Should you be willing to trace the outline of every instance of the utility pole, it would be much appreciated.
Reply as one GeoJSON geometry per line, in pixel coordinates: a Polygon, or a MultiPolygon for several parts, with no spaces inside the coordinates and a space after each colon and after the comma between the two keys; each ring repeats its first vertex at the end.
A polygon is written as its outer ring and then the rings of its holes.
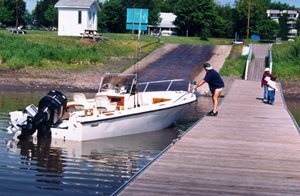
{"type": "Polygon", "coordinates": [[[188,16],[186,23],[186,37],[190,36],[189,35],[189,18],[188,16]]]}
{"type": "Polygon", "coordinates": [[[18,32],[18,28],[19,24],[18,25],[19,21],[18,22],[19,19],[19,6],[18,2],[19,4],[18,0],[16,0],[16,29],[18,32]]]}
{"type": "Polygon", "coordinates": [[[249,33],[250,29],[250,12],[251,0],[248,0],[248,10],[247,25],[247,37],[245,38],[249,39],[249,37],[250,31],[249,33]]]}

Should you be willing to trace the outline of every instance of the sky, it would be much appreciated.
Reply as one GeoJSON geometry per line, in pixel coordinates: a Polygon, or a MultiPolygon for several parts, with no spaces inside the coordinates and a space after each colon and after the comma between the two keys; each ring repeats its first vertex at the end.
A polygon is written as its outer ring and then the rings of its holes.
{"type": "MultiPolygon", "coordinates": [[[[294,5],[295,7],[300,8],[300,0],[273,0],[273,2],[279,2],[286,3],[290,5],[294,5]]],[[[23,0],[27,3],[26,4],[27,11],[28,9],[30,13],[35,7],[36,5],[36,2],[39,0],[23,0]]],[[[233,5],[234,1],[235,0],[216,0],[222,4],[226,4],[229,3],[233,5]]]]}
{"type": "MultiPolygon", "coordinates": [[[[29,12],[33,12],[31,11],[35,8],[37,1],[40,1],[38,0],[24,0],[26,3],[26,8],[29,12]]],[[[104,0],[99,0],[102,1],[104,0]]]]}
{"type": "MultiPolygon", "coordinates": [[[[300,8],[300,0],[272,0],[272,2],[277,2],[286,3],[292,6],[295,6],[296,8],[300,8]]],[[[217,0],[215,1],[222,3],[220,4],[225,4],[230,3],[232,6],[235,0],[217,0]]]]}
{"type": "Polygon", "coordinates": [[[35,8],[37,0],[24,0],[26,3],[26,9],[30,12],[35,8]]]}

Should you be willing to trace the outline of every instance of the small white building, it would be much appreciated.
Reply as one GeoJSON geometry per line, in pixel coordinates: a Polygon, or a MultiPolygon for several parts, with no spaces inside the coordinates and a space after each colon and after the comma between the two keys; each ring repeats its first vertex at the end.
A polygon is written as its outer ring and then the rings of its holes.
{"type": "Polygon", "coordinates": [[[100,10],[99,6],[95,0],[59,0],[55,5],[56,8],[58,8],[58,36],[79,36],[86,30],[97,30],[97,15],[100,10]]]}
{"type": "Polygon", "coordinates": [[[287,28],[289,29],[288,32],[287,37],[292,39],[296,37],[298,34],[298,32],[296,28],[296,22],[299,17],[300,16],[299,11],[295,10],[267,10],[267,16],[278,23],[279,23],[279,19],[283,14],[287,14],[287,28]]]}

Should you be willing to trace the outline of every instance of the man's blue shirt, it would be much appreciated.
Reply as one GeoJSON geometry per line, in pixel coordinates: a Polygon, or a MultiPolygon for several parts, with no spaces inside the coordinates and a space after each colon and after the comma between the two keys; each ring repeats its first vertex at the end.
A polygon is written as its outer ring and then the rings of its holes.
{"type": "Polygon", "coordinates": [[[213,69],[209,71],[208,71],[205,76],[204,78],[205,82],[207,82],[209,86],[211,93],[214,94],[215,89],[222,88],[225,86],[223,81],[221,77],[218,72],[213,69]]]}

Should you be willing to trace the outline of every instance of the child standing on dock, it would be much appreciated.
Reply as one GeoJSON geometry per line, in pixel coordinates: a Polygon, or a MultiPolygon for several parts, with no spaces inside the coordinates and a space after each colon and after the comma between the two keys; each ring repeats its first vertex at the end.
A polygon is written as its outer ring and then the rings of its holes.
{"type": "Polygon", "coordinates": [[[275,91],[278,91],[278,88],[277,90],[275,79],[276,81],[276,77],[273,76],[269,77],[269,76],[265,78],[266,82],[267,82],[268,90],[268,96],[267,103],[272,104],[270,105],[274,105],[275,97],[275,91]]]}
{"type": "Polygon", "coordinates": [[[263,102],[266,103],[268,102],[268,87],[267,82],[266,79],[265,81],[266,77],[270,77],[271,79],[272,75],[270,72],[270,69],[269,68],[265,68],[265,69],[261,82],[261,87],[265,88],[264,89],[263,102]]]}

